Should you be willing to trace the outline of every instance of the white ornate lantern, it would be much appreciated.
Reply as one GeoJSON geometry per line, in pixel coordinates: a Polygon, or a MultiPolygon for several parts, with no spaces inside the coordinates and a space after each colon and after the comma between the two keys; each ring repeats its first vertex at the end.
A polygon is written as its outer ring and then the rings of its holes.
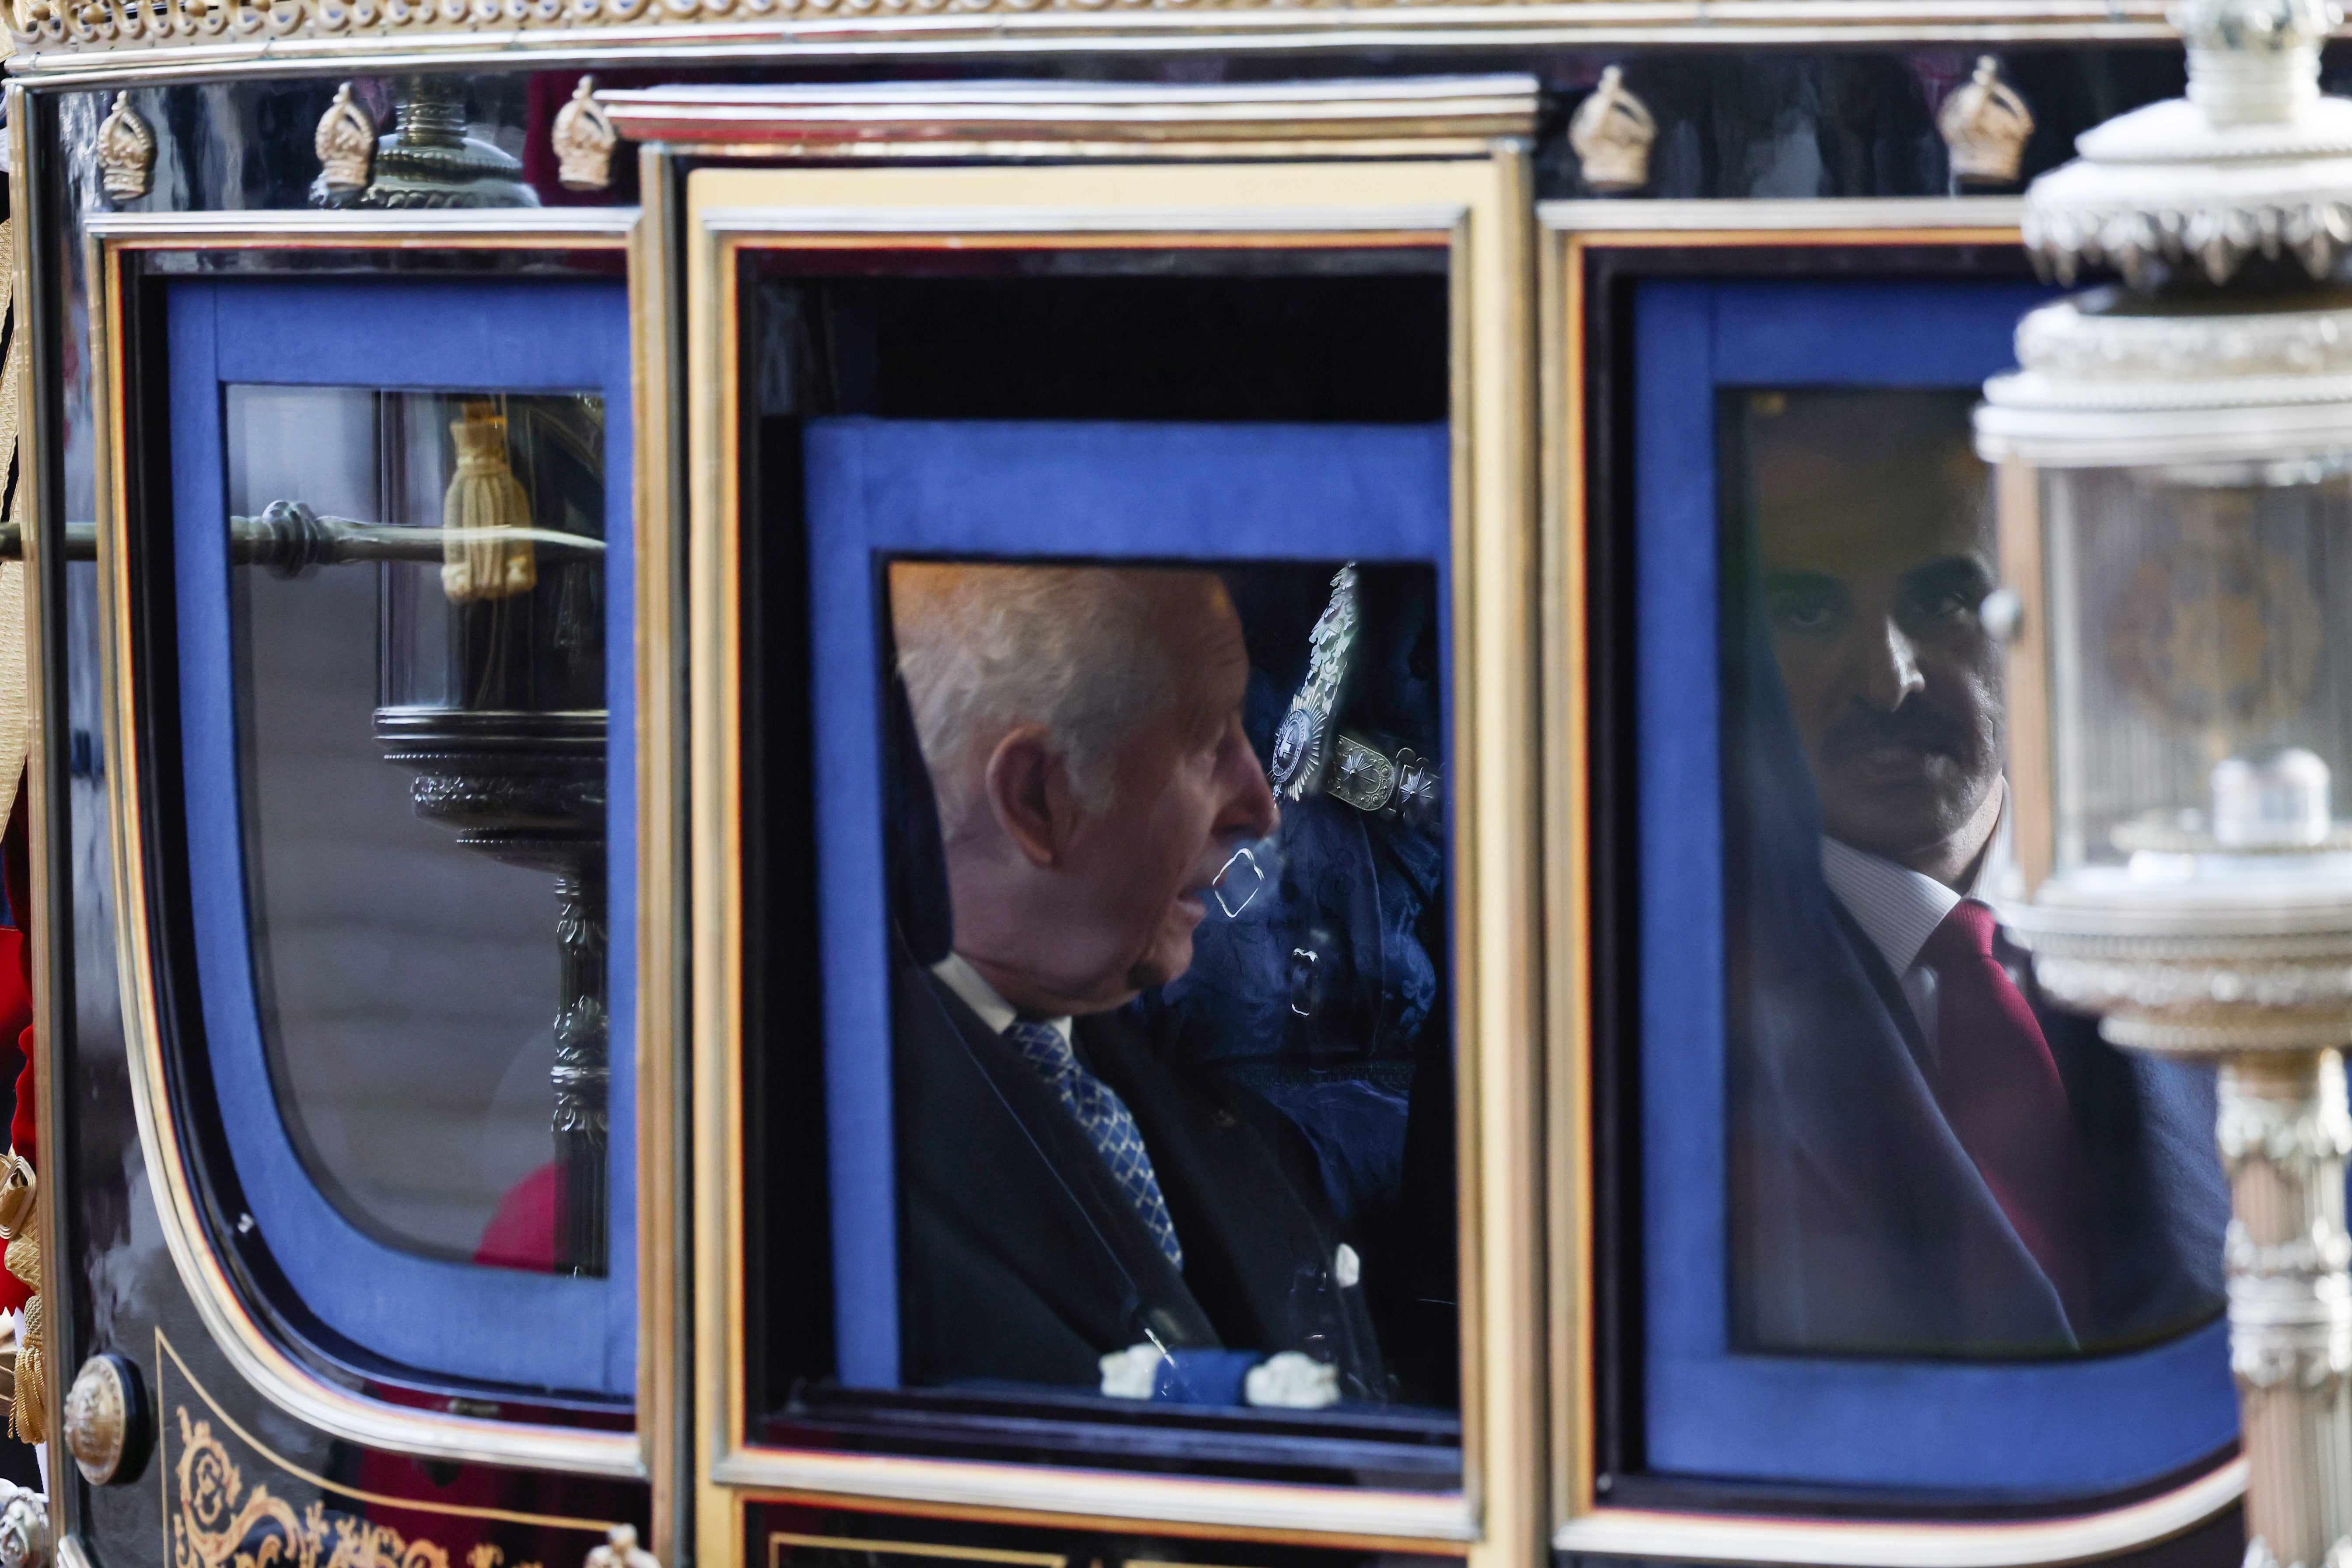
{"type": "Polygon", "coordinates": [[[2221,1141],[2234,1205],[2226,1253],[2232,1351],[2249,1457],[2248,1564],[2352,1565],[2352,1242],[2345,1231],[2347,1117],[2341,1051],[2352,1039],[2352,824],[2336,816],[2331,781],[2352,773],[2352,100],[2320,96],[2317,51],[2340,16],[2325,0],[2193,0],[2174,16],[2189,40],[2189,94],[2112,120],[2081,138],[2079,160],[2036,181],[2027,196],[2027,247],[2063,283],[2085,267],[2114,267],[2125,281],[2033,310],[2016,335],[2021,369],[1990,382],[1976,419],[1979,451],[2003,465],[2003,557],[2011,584],[1987,609],[2012,624],[2012,754],[2021,876],[2001,911],[2053,996],[2100,1015],[2116,1043],[2221,1063],[2221,1141]]]}

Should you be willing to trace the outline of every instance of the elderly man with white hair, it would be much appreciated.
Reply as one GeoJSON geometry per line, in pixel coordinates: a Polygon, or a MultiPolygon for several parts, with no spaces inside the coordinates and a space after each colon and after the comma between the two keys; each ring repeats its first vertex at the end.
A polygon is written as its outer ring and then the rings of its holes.
{"type": "Polygon", "coordinates": [[[1236,847],[1272,833],[1279,814],[1239,715],[1249,667],[1237,616],[1214,574],[1162,569],[896,563],[888,577],[899,664],[940,815],[953,950],[928,967],[902,952],[894,990],[901,1205],[901,1357],[910,1384],[1016,1380],[1195,1400],[1282,1399],[1285,1380],[1349,1400],[1377,1401],[1386,1390],[1351,1252],[1339,1239],[1304,1139],[1271,1107],[1167,1058],[1117,1009],[1185,973],[1210,890],[1236,847]]]}

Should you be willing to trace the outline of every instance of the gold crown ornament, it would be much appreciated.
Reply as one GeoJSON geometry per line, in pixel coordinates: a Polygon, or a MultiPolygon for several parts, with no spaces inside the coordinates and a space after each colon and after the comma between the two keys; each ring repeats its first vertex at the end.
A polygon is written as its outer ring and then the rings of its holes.
{"type": "Polygon", "coordinates": [[[135,199],[148,194],[156,151],[155,136],[129,101],[128,91],[118,91],[110,111],[100,123],[98,132],[98,155],[105,193],[117,202],[135,199]]]}
{"type": "Polygon", "coordinates": [[[321,193],[347,193],[363,190],[369,185],[377,141],[377,128],[366,110],[354,100],[352,82],[343,82],[317,127],[314,148],[322,166],[316,185],[321,193]]]}
{"type": "Polygon", "coordinates": [[[611,161],[619,138],[603,104],[593,96],[593,76],[583,76],[572,95],[554,117],[551,139],[560,160],[559,179],[564,189],[585,192],[607,189],[611,182],[611,161]]]}
{"type": "Polygon", "coordinates": [[[1635,191],[1648,183],[1648,157],[1657,134],[1657,124],[1646,106],[1622,85],[1622,67],[1612,65],[1605,68],[1598,87],[1580,103],[1569,126],[1569,142],[1580,157],[1582,182],[1595,193],[1612,194],[1635,191]]]}
{"type": "Polygon", "coordinates": [[[2011,184],[2018,180],[2023,151],[2034,129],[2034,121],[2022,98],[2000,78],[1998,60],[1989,55],[1979,58],[1971,79],[1950,93],[1937,112],[1937,128],[1948,147],[1953,176],[1965,184],[2011,184]]]}

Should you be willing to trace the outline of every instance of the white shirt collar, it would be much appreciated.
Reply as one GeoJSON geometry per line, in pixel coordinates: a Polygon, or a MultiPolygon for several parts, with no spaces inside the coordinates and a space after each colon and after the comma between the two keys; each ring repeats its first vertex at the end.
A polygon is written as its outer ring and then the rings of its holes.
{"type": "Polygon", "coordinates": [[[1911,967],[1932,933],[1963,898],[1959,893],[1927,876],[1825,837],[1821,845],[1822,872],[1829,886],[1898,977],[1911,967]]]}
{"type": "MultiPolygon", "coordinates": [[[[973,1011],[992,1032],[1002,1034],[1019,1016],[993,986],[959,953],[952,952],[931,967],[931,973],[973,1011]]],[[[1072,1038],[1072,1020],[1068,1016],[1044,1020],[1059,1034],[1066,1044],[1072,1038]]]]}
{"type": "Polygon", "coordinates": [[[1921,948],[1955,907],[1966,900],[1980,901],[2009,858],[2009,825],[2005,800],[1996,831],[1966,891],[1956,890],[1932,878],[1826,837],[1822,839],[1822,867],[1829,886],[1899,978],[1914,965],[1921,948]]]}

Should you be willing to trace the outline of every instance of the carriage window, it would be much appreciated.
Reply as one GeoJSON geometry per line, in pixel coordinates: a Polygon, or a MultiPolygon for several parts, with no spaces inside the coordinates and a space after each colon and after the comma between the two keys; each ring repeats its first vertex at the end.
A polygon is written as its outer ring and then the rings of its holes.
{"type": "Polygon", "coordinates": [[[2012,845],[2018,808],[2004,776],[2004,648],[1981,609],[1999,581],[1990,479],[1969,446],[1972,389],[1727,390],[1720,404],[1729,490],[1727,595],[1732,963],[1748,985],[1733,1001],[1735,1336],[1754,1348],[2017,1357],[2079,1355],[2173,1335],[2218,1313],[2227,1195],[2212,1142],[2210,1073],[2126,1056],[2033,987],[2032,956],[2002,932],[1996,910],[2018,879],[2012,845]],[[1855,1186],[1806,1184],[1794,1172],[1808,1160],[1893,1178],[1855,1186]]]}
{"type": "Polygon", "coordinates": [[[2024,842],[2048,822],[2046,787],[2016,757],[1994,478],[1973,455],[1969,414],[2033,291],[2011,284],[1654,284],[1642,287],[1641,436],[1643,976],[1644,1392],[1649,1462],[1658,1469],[1804,1482],[2080,1496],[2212,1461],[2236,1430],[2219,1314],[2226,1188],[2214,1141],[2210,1069],[2122,1052],[2039,991],[2032,955],[2002,924],[2024,842]],[[2123,1388],[2148,1391],[2128,1424],[2110,1419],[2123,1388]]]}
{"type": "Polygon", "coordinates": [[[273,1078],[309,1171],[351,1221],[389,1244],[430,1257],[546,1272],[606,1272],[603,562],[604,421],[601,398],[229,385],[226,407],[234,616],[243,710],[240,755],[253,961],[273,1078]]]}
{"type": "Polygon", "coordinates": [[[173,630],[178,664],[147,675],[176,700],[192,963],[173,973],[231,1163],[206,1179],[235,1184],[226,1247],[266,1253],[304,1329],[337,1353],[386,1360],[420,1376],[614,1404],[634,1391],[634,1155],[631,1054],[634,909],[629,365],[625,290],[606,280],[469,282],[342,278],[170,282],[173,630]]]}
{"type": "Polygon", "coordinates": [[[761,410],[745,458],[747,865],[746,1060],[758,1116],[746,1183],[757,1430],[781,1443],[877,1424],[933,1453],[1183,1466],[1444,1489],[1460,1478],[1447,601],[1453,502],[1446,297],[1442,253],[1314,252],[771,258],[744,266],[746,393],[761,410]]]}
{"type": "Polygon", "coordinates": [[[1223,569],[899,560],[888,567],[891,625],[918,755],[899,755],[901,799],[930,802],[919,862],[934,879],[897,888],[893,1031],[902,1208],[900,1352],[908,1384],[949,1386],[1018,1381],[1130,1399],[1314,1408],[1431,1402],[1406,1376],[1432,1351],[1406,1305],[1445,1246],[1427,1204],[1450,1184],[1410,1158],[1414,1119],[1450,1113],[1435,573],[1425,567],[1302,563],[1223,569]]]}

